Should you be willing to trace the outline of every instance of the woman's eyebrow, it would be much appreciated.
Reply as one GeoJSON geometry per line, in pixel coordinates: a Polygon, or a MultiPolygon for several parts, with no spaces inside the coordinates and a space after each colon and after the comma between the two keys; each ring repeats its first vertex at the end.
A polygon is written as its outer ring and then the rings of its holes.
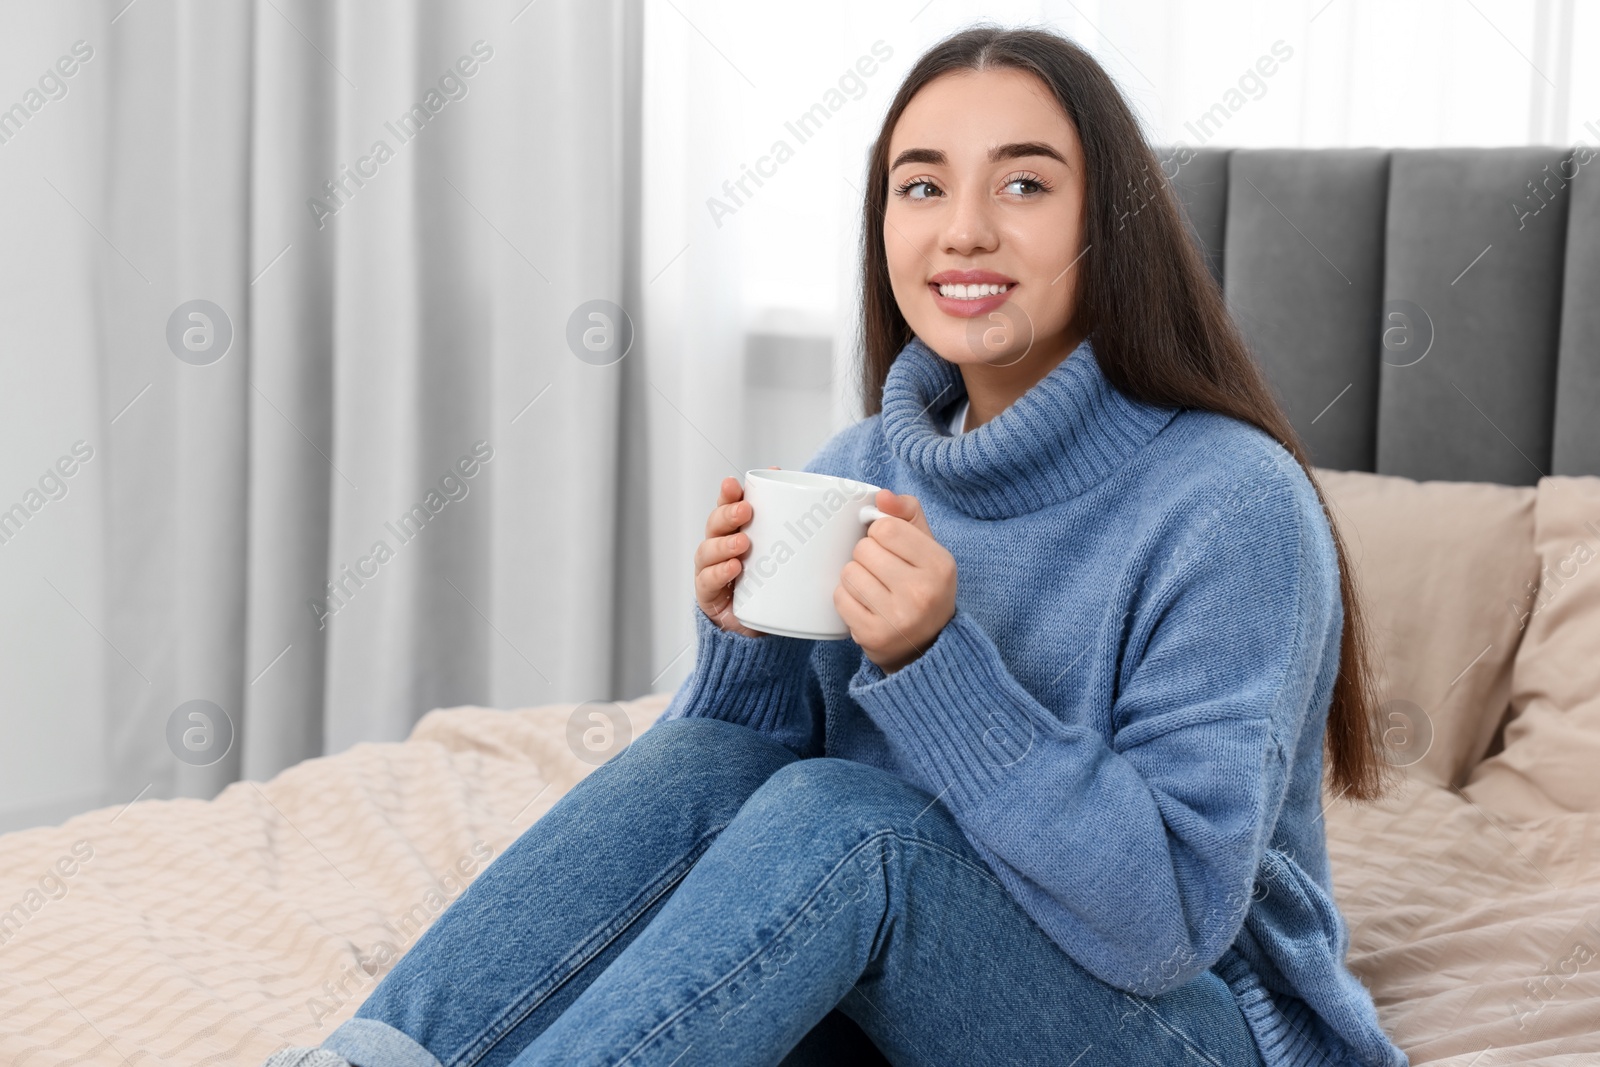
{"type": "Polygon", "coordinates": [[[991,149],[988,158],[991,163],[1009,159],[1023,158],[1033,156],[1041,156],[1053,159],[1065,166],[1067,162],[1059,152],[1047,143],[1039,142],[1020,142],[1001,145],[991,149]]]}
{"type": "MultiPolygon", "coordinates": [[[[988,154],[988,162],[993,163],[1003,160],[1039,156],[1053,159],[1067,166],[1066,161],[1058,151],[1047,143],[1039,142],[1015,142],[992,147],[988,154]]],[[[941,150],[926,148],[907,148],[898,155],[890,166],[891,171],[905,164],[912,163],[939,166],[947,164],[947,157],[941,150]]]]}

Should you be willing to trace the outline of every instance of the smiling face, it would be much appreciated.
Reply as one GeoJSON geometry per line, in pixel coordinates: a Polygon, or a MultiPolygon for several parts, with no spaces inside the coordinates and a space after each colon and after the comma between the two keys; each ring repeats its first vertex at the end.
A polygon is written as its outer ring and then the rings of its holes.
{"type": "Polygon", "coordinates": [[[1046,85],[1032,73],[1006,68],[954,72],[937,77],[915,93],[896,124],[889,143],[889,186],[883,232],[891,289],[908,326],[936,353],[952,363],[1002,367],[1041,363],[1040,376],[1067,355],[1083,336],[1074,319],[1079,259],[1083,249],[1085,191],[1082,151],[1075,128],[1046,85]]]}

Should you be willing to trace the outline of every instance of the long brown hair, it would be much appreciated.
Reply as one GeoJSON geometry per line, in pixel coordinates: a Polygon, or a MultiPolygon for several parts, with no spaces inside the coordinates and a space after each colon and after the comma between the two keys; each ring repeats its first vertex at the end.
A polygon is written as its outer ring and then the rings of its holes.
{"type": "Polygon", "coordinates": [[[1372,650],[1344,544],[1296,432],[1279,406],[1227,310],[1224,296],[1188,235],[1177,202],[1125,99],[1099,63],[1076,44],[1049,31],[979,27],[963,30],[938,43],[918,60],[893,98],[871,152],[862,221],[862,400],[867,416],[882,410],[882,392],[892,361],[913,337],[890,287],[882,227],[887,198],[889,138],[909,101],[927,82],[952,71],[1010,68],[1034,74],[1049,88],[1077,130],[1085,157],[1086,249],[1077,275],[1079,320],[1088,327],[1097,362],[1108,380],[1124,395],[1149,404],[1212,411],[1252,424],[1278,441],[1301,464],[1319,497],[1336,545],[1344,614],[1340,667],[1331,698],[1325,738],[1328,771],[1339,796],[1366,802],[1386,794],[1395,766],[1382,755],[1370,667],[1372,650]],[[1137,225],[1123,226],[1129,207],[1138,209],[1137,225]]]}

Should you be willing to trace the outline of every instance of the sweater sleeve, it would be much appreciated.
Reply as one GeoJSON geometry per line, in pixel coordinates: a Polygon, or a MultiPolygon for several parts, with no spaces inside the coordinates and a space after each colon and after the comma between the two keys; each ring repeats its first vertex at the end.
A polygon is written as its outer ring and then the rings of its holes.
{"type": "Polygon", "coordinates": [[[1277,492],[1241,516],[1204,521],[1187,539],[1181,561],[1145,578],[1148,594],[1138,608],[1116,674],[1109,743],[1091,707],[1046,708],[1011,675],[990,635],[960,609],[921,657],[888,677],[864,656],[848,690],[955,816],[964,833],[1041,928],[1091,973],[1116,987],[1152,997],[1183,984],[1214,964],[1238,935],[1286,788],[1289,756],[1314,699],[1327,641],[1339,641],[1337,565],[1330,539],[1317,535],[1293,493],[1277,492]]]}
{"type": "Polygon", "coordinates": [[[697,643],[695,669],[676,692],[658,721],[692,717],[710,717],[746,725],[767,735],[803,757],[821,754],[820,724],[822,700],[819,683],[808,662],[815,641],[770,634],[754,637],[723,630],[708,618],[697,603],[692,605],[697,643]]]}

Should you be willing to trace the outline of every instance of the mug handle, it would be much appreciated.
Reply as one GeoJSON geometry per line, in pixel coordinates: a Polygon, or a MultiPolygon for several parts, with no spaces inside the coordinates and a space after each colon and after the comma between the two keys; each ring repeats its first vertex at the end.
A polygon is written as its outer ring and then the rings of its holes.
{"type": "Polygon", "coordinates": [[[859,512],[859,518],[862,524],[866,525],[879,518],[890,517],[873,505],[866,505],[861,508],[859,512]]]}

